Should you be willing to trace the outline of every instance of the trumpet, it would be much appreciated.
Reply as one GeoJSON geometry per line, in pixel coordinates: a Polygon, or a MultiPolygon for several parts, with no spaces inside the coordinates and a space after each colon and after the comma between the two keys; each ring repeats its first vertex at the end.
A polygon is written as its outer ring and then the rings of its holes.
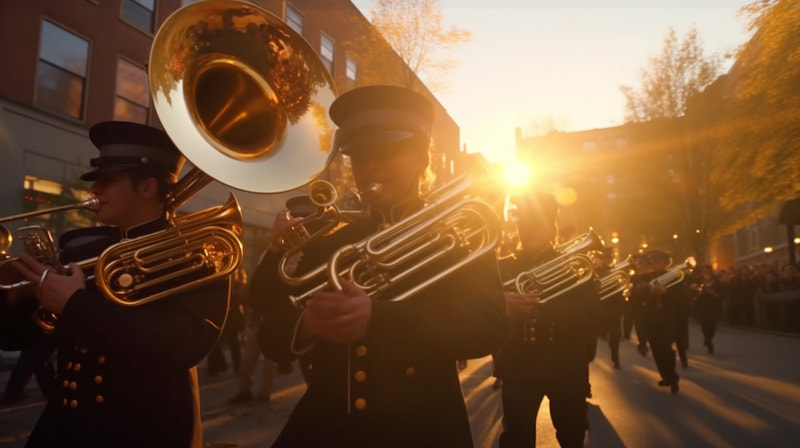
{"type": "Polygon", "coordinates": [[[293,305],[303,308],[305,302],[312,294],[325,288],[342,289],[339,279],[344,278],[353,283],[375,299],[387,301],[403,301],[429,287],[456,270],[495,248],[499,238],[500,220],[495,208],[474,193],[477,177],[470,173],[464,173],[430,193],[427,197],[435,198],[422,209],[389,227],[353,244],[340,248],[324,263],[302,275],[293,275],[286,272],[283,258],[279,274],[283,281],[289,285],[306,286],[304,292],[290,296],[293,305]],[[454,261],[440,270],[434,272],[409,289],[393,294],[388,292],[390,286],[419,272],[438,260],[452,254],[454,261]]]}
{"type": "Polygon", "coordinates": [[[632,256],[630,254],[626,259],[614,265],[606,275],[600,278],[600,284],[599,293],[601,302],[612,297],[618,293],[626,291],[631,285],[631,277],[629,272],[633,266],[632,256]]]}
{"type": "MultiPolygon", "coordinates": [[[[18,228],[16,234],[23,244],[25,251],[40,263],[60,274],[67,272],[67,267],[60,263],[51,232],[42,226],[38,225],[31,225],[18,228]]],[[[21,277],[19,273],[11,267],[10,262],[16,259],[5,253],[14,241],[10,231],[4,226],[0,224],[0,251],[4,254],[0,268],[0,289],[11,290],[28,286],[30,282],[21,277]]],[[[99,206],[99,200],[92,196],[85,200],[75,204],[34,211],[0,218],[1,223],[53,213],[78,209],[96,210],[99,206]]],[[[34,315],[34,321],[45,333],[50,334],[54,332],[58,318],[56,314],[39,307],[34,315]]],[[[81,268],[89,268],[93,266],[93,260],[85,263],[81,268]]]]}
{"type": "Polygon", "coordinates": [[[692,271],[696,266],[696,262],[695,258],[690,256],[686,258],[683,263],[672,267],[664,273],[650,281],[651,288],[653,286],[660,285],[668,288],[679,283],[684,280],[686,274],[686,270],[692,271]]]}
{"type": "Polygon", "coordinates": [[[540,303],[545,303],[556,298],[560,297],[592,279],[594,272],[593,262],[586,252],[603,248],[603,241],[591,227],[589,231],[577,240],[570,240],[567,251],[557,257],[529,270],[523,271],[514,277],[504,282],[506,290],[528,295],[537,295],[541,297],[540,303]]]}

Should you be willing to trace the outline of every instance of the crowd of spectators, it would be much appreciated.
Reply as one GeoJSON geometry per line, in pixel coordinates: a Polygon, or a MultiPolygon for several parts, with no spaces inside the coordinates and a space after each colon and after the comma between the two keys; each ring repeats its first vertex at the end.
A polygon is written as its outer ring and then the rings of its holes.
{"type": "MultiPolygon", "coordinates": [[[[779,331],[800,332],[800,269],[795,265],[787,261],[777,261],[772,263],[744,264],[713,272],[721,284],[721,292],[718,311],[720,319],[727,324],[763,328],[779,331]]],[[[692,277],[699,275],[702,269],[696,269],[692,277]]]]}

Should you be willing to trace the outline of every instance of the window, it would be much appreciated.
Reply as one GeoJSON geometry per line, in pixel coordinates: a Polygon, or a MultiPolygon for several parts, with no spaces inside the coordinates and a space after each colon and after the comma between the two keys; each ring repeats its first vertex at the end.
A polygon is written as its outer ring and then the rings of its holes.
{"type": "Polygon", "coordinates": [[[42,24],[38,69],[37,71],[35,104],[40,107],[55,111],[77,119],[83,117],[84,95],[87,73],[89,49],[89,42],[50,22],[45,20],[42,24]]]}
{"type": "Polygon", "coordinates": [[[321,34],[320,53],[321,58],[325,66],[332,75],[333,72],[334,50],[334,42],[329,37],[324,34],[321,34]]]}
{"type": "Polygon", "coordinates": [[[357,65],[355,61],[349,57],[346,57],[346,77],[352,81],[356,81],[357,73],[357,65]]]}
{"type": "Polygon", "coordinates": [[[155,0],[122,0],[122,18],[128,22],[150,33],[154,33],[154,18],[155,0]]]}
{"type": "Polygon", "coordinates": [[[147,75],[144,69],[128,62],[122,59],[118,59],[116,83],[116,95],[114,107],[114,120],[135,122],[147,125],[150,100],[148,89],[148,80],[147,75]]]}
{"type": "Polygon", "coordinates": [[[302,36],[304,33],[304,18],[302,14],[296,9],[290,5],[286,4],[286,15],[285,20],[288,25],[299,34],[302,36]]]}

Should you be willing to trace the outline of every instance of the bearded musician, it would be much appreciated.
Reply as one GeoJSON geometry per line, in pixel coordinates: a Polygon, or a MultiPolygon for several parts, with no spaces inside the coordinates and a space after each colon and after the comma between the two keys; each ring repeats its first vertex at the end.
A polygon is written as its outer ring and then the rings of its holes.
{"type": "MultiPolygon", "coordinates": [[[[280,247],[271,245],[255,275],[271,277],[257,281],[263,284],[261,303],[265,316],[259,336],[265,355],[278,363],[301,357],[311,363],[308,387],[275,442],[273,447],[473,447],[471,431],[456,366],[459,360],[489,355],[505,338],[508,328],[502,287],[494,251],[488,251],[474,261],[403,301],[383,301],[343,278],[340,291],[329,288],[312,293],[299,308],[292,303],[289,295],[301,293],[304,287],[289,288],[278,277],[278,261],[285,255],[280,247]]],[[[331,105],[330,116],[339,127],[338,136],[341,151],[349,157],[358,190],[366,192],[373,183],[381,188],[363,196],[368,215],[304,246],[296,271],[298,276],[328,261],[334,252],[391,226],[423,208],[424,202],[419,190],[428,168],[434,107],[426,97],[407,89],[391,86],[364,86],[344,93],[331,105]]],[[[385,293],[389,297],[418,284],[426,275],[452,263],[449,255],[407,278],[390,282],[385,293]]],[[[277,223],[278,234],[292,220],[277,223]]]]}

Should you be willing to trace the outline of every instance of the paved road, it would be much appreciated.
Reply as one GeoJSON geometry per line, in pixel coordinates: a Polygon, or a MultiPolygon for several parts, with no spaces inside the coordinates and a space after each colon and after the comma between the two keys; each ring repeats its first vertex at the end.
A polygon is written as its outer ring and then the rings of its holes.
{"type": "MultiPolygon", "coordinates": [[[[689,368],[681,369],[681,391],[677,396],[656,385],[658,378],[652,358],[640,356],[632,342],[623,342],[621,349],[622,370],[613,370],[605,341],[599,341],[598,356],[591,366],[592,397],[589,401],[590,430],[586,440],[586,448],[761,447],[798,446],[800,434],[800,338],[722,327],[716,339],[716,354],[704,353],[698,328],[692,324],[689,368]]],[[[231,373],[210,378],[200,372],[205,443],[209,448],[266,448],[276,436],[305,387],[296,367],[294,373],[276,378],[271,403],[231,406],[225,400],[236,390],[236,380],[231,373]]],[[[461,374],[464,393],[471,415],[476,448],[496,448],[501,425],[500,391],[492,388],[491,357],[471,360],[461,374]]],[[[0,409],[0,447],[20,448],[43,406],[33,384],[28,391],[31,397],[18,405],[0,409]]],[[[537,447],[558,448],[545,400],[539,414],[537,447]]],[[[8,372],[0,372],[0,382],[5,380],[8,372]]]]}

